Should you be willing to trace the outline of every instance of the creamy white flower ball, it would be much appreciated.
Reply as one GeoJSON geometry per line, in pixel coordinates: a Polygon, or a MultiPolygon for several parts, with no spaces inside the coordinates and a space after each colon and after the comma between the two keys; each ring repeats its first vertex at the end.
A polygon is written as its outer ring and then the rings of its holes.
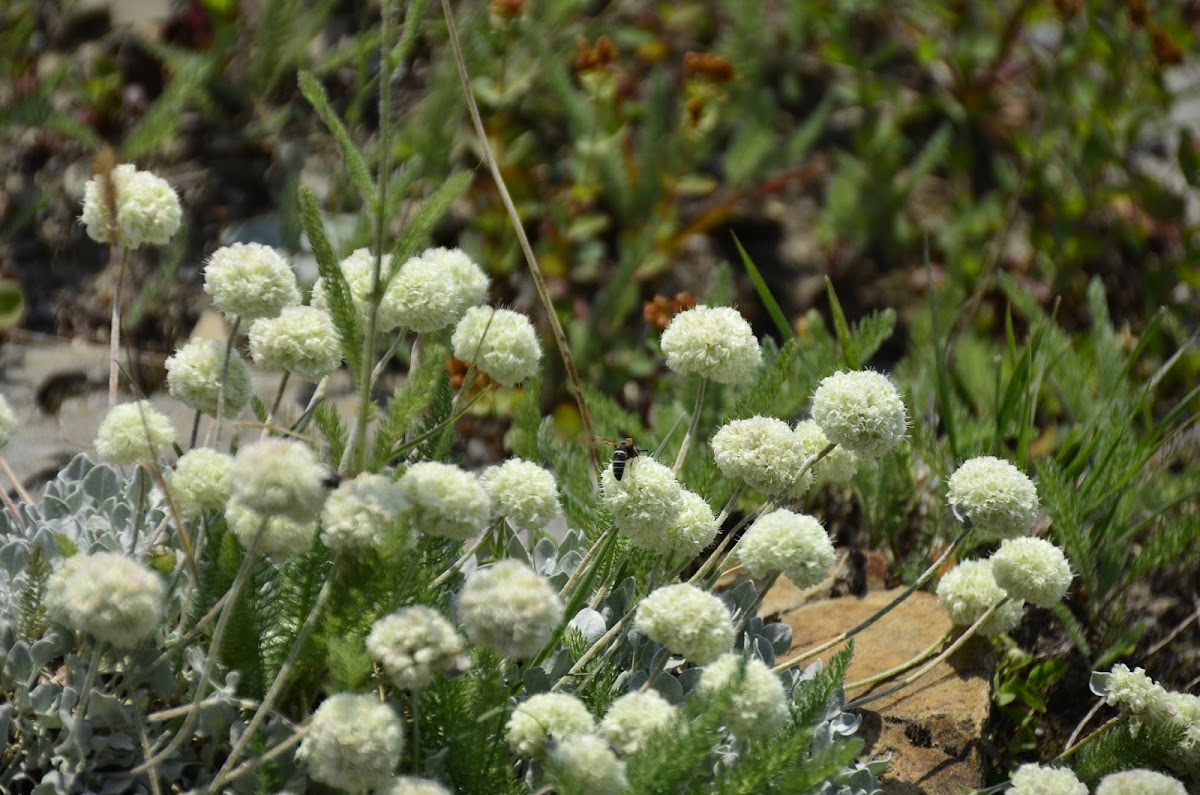
{"type": "Polygon", "coordinates": [[[662,334],[661,345],[668,368],[680,374],[696,374],[722,384],[746,384],[761,366],[762,358],[759,344],[749,325],[739,312],[729,307],[710,307],[701,305],[681,312],[675,316],[662,334]]]}
{"type": "Polygon", "coordinates": [[[1023,600],[1038,607],[1049,608],[1060,602],[1066,594],[1072,580],[1072,573],[1063,551],[1058,547],[1046,540],[1030,536],[1005,539],[999,548],[991,557],[993,573],[998,585],[1015,598],[1023,600]]]}
{"type": "Polygon", "coordinates": [[[592,734],[579,734],[570,736],[554,744],[550,757],[552,776],[559,781],[572,784],[590,795],[617,795],[626,791],[628,784],[625,763],[617,757],[605,741],[592,734]]]}
{"type": "Polygon", "coordinates": [[[206,510],[218,510],[225,506],[230,497],[232,485],[231,472],[233,461],[232,456],[210,448],[195,448],[180,457],[173,472],[168,476],[168,485],[175,504],[184,516],[194,516],[206,510]]]}
{"type": "Polygon", "coordinates": [[[1007,791],[1009,795],[1088,795],[1087,786],[1081,783],[1070,768],[1062,767],[1045,767],[1035,764],[1026,764],[1019,767],[1014,773],[1011,780],[1011,786],[1007,791]]]}
{"type": "MultiPolygon", "coordinates": [[[[1095,791],[1095,795],[1187,795],[1187,790],[1182,782],[1170,776],[1147,769],[1133,769],[1109,774],[1101,780],[1095,791]]],[[[1080,793],[1086,793],[1085,787],[1080,793]]]]}
{"type": "Polygon", "coordinates": [[[903,442],[907,434],[907,418],[906,409],[894,385],[886,376],[871,370],[838,372],[823,379],[814,395],[811,416],[829,440],[867,458],[876,458],[893,449],[903,442]]]}
{"type": "MultiPolygon", "coordinates": [[[[361,321],[365,323],[369,310],[369,300],[374,276],[374,255],[368,248],[361,248],[354,251],[339,263],[339,267],[350,291],[350,298],[359,315],[361,321]]],[[[314,284],[309,304],[332,315],[327,288],[324,277],[319,277],[314,284]]],[[[377,319],[377,324],[380,331],[389,331],[395,328],[395,323],[389,325],[385,316],[382,304],[377,319]]],[[[386,277],[389,264],[387,257],[381,263],[381,278],[386,277]]]]}
{"type": "Polygon", "coordinates": [[[94,444],[97,453],[104,462],[120,466],[159,459],[173,451],[175,432],[170,420],[145,400],[117,405],[109,410],[98,429],[94,444]]]}
{"type": "Polygon", "coordinates": [[[324,479],[326,471],[309,448],[301,442],[270,438],[243,447],[237,452],[232,471],[232,495],[250,509],[264,516],[284,516],[298,522],[315,522],[325,497],[324,479]]]}
{"type": "MultiPolygon", "coordinates": [[[[937,588],[938,599],[954,624],[966,626],[972,625],[990,608],[1005,599],[1008,594],[995,581],[991,562],[986,560],[962,561],[941,579],[937,588]]],[[[1024,603],[1017,599],[1010,599],[979,627],[978,632],[986,636],[994,635],[1009,631],[1019,623],[1023,613],[1024,603]]]]}
{"type": "Polygon", "coordinates": [[[619,754],[632,755],[642,748],[649,737],[657,731],[670,725],[679,714],[679,709],[653,689],[631,692],[618,698],[612,703],[600,724],[597,734],[615,747],[619,754]]]}
{"type": "Polygon", "coordinates": [[[516,528],[530,530],[543,530],[560,512],[558,485],[552,473],[532,462],[514,458],[484,471],[480,477],[480,482],[490,498],[496,513],[508,519],[516,528]]]}
{"type": "Polygon", "coordinates": [[[234,534],[243,548],[249,550],[261,533],[258,549],[277,565],[282,565],[291,559],[308,551],[316,538],[317,526],[315,518],[299,519],[286,515],[269,515],[260,513],[247,506],[239,497],[232,497],[226,506],[225,517],[227,526],[234,534]]]}
{"type": "Polygon", "coordinates": [[[681,493],[680,507],[675,520],[665,526],[642,523],[635,525],[637,532],[625,532],[626,536],[639,548],[665,556],[673,565],[680,565],[692,559],[707,547],[714,539],[718,530],[713,513],[704,498],[685,489],[681,493]]]}
{"type": "Polygon", "coordinates": [[[375,622],[366,640],[366,647],[372,658],[379,663],[393,684],[402,689],[417,690],[429,686],[438,673],[448,673],[462,671],[470,663],[463,653],[465,641],[452,624],[433,609],[425,606],[411,606],[383,617],[375,622]]]}
{"type": "MultiPolygon", "coordinates": [[[[858,455],[846,447],[838,445],[816,463],[812,470],[815,478],[829,483],[838,484],[847,482],[857,473],[859,462],[858,455]]],[[[817,455],[831,443],[818,425],[810,419],[798,423],[794,431],[800,442],[806,458],[817,455]]]]}
{"type": "Polygon", "coordinates": [[[510,386],[523,382],[537,373],[541,355],[540,343],[529,319],[524,315],[513,311],[482,306],[468,308],[456,327],[451,339],[454,356],[475,366],[502,386],[510,386]]]}
{"type": "Polygon", "coordinates": [[[505,656],[520,659],[532,658],[549,642],[563,618],[564,605],[557,592],[544,580],[523,563],[509,558],[470,573],[458,597],[457,606],[461,626],[472,643],[494,650],[505,656]]]}
{"type": "Polygon", "coordinates": [[[253,390],[250,369],[239,355],[232,351],[226,368],[225,363],[225,346],[218,341],[193,338],[166,360],[167,382],[171,395],[193,409],[209,416],[216,416],[222,383],[222,373],[225,372],[223,415],[231,418],[245,407],[253,390]]]}
{"type": "Polygon", "coordinates": [[[8,444],[16,430],[17,426],[17,419],[7,399],[2,395],[0,395],[0,449],[4,448],[8,444]]]}
{"type": "Polygon", "coordinates": [[[377,791],[382,795],[453,795],[450,791],[437,782],[429,779],[406,776],[400,776],[389,781],[383,788],[377,791]]]}
{"type": "Polygon", "coordinates": [[[610,467],[605,468],[601,474],[602,499],[622,533],[644,548],[658,546],[657,538],[678,518],[683,502],[683,490],[671,469],[646,456],[639,456],[627,465],[621,481],[616,479],[610,467]]]}
{"type": "Polygon", "coordinates": [[[770,417],[756,416],[730,422],[719,429],[711,441],[715,462],[725,477],[745,482],[749,486],[769,496],[802,493],[813,482],[811,469],[800,475],[807,458],[799,439],[785,421],[770,417]]]}
{"type": "Polygon", "coordinates": [[[1184,729],[1184,734],[1176,749],[1176,755],[1193,760],[1193,764],[1200,765],[1200,696],[1182,692],[1168,692],[1166,699],[1168,713],[1172,716],[1171,721],[1184,729]]]}
{"type": "Polygon", "coordinates": [[[1108,675],[1098,675],[1093,678],[1093,691],[1104,698],[1106,704],[1118,707],[1134,718],[1149,718],[1155,720],[1172,713],[1168,691],[1146,674],[1143,668],[1139,667],[1132,670],[1125,664],[1119,663],[1114,665],[1108,675]],[[1099,688],[1095,686],[1097,681],[1101,682],[1105,685],[1099,688]]]}
{"type": "Polygon", "coordinates": [[[322,542],[331,549],[357,552],[382,549],[389,536],[397,534],[400,516],[406,504],[400,487],[384,475],[364,473],[343,482],[327,497],[322,510],[322,542]]]}
{"type": "Polygon", "coordinates": [[[166,587],[161,577],[141,564],[122,555],[108,552],[100,552],[90,555],[78,554],[68,558],[65,564],[51,575],[47,583],[45,603],[51,617],[77,632],[84,632],[99,640],[123,648],[132,647],[154,634],[163,621],[163,609],[166,599],[166,587]]]}
{"type": "Polygon", "coordinates": [[[456,322],[461,315],[463,308],[462,297],[451,274],[434,263],[425,260],[420,257],[412,257],[403,264],[387,287],[386,295],[390,308],[389,314],[400,327],[420,333],[432,332],[446,327],[456,322]]]}
{"type": "Polygon", "coordinates": [[[277,316],[283,308],[300,304],[300,295],[294,273],[285,259],[272,248],[256,243],[237,243],[221,248],[214,252],[206,266],[204,288],[217,308],[229,317],[239,317],[245,322],[277,316]]]}
{"type": "Polygon", "coordinates": [[[268,370],[290,373],[316,383],[338,368],[342,360],[341,337],[331,316],[317,308],[306,306],[285,307],[278,316],[255,320],[249,331],[250,350],[255,363],[268,370]]]}
{"type": "Polygon", "coordinates": [[[505,739],[513,752],[523,758],[540,758],[545,753],[547,742],[561,740],[574,735],[591,733],[595,726],[594,719],[582,701],[571,695],[551,692],[534,695],[514,708],[507,724],[505,739]]]}
{"type": "Polygon", "coordinates": [[[407,504],[405,511],[412,529],[428,534],[463,541],[473,538],[487,526],[491,518],[492,508],[488,495],[476,476],[457,467],[439,462],[420,462],[410,467],[398,481],[401,493],[407,504]]]}
{"type": "Polygon", "coordinates": [[[948,500],[957,515],[976,529],[1006,538],[1030,534],[1037,522],[1039,505],[1036,487],[1028,477],[1009,462],[989,455],[966,460],[950,478],[948,484],[948,500]]]}
{"type": "Polygon", "coordinates": [[[754,578],[762,578],[781,571],[801,590],[822,583],[836,560],[836,552],[828,535],[819,521],[812,516],[794,513],[785,509],[778,509],[757,519],[747,530],[736,546],[737,557],[754,578]]]}
{"type": "Polygon", "coordinates": [[[388,782],[401,756],[404,745],[403,725],[392,709],[372,695],[340,693],[327,698],[314,713],[307,733],[297,753],[297,758],[307,769],[312,780],[344,791],[359,792],[379,788],[388,782]]]}
{"type": "Polygon", "coordinates": [[[482,304],[486,298],[490,280],[483,271],[465,252],[457,248],[450,249],[439,247],[425,250],[420,256],[424,260],[434,265],[450,275],[453,281],[463,308],[482,304]]]}
{"type": "MultiPolygon", "coordinates": [[[[147,243],[154,245],[165,245],[181,226],[182,213],[178,196],[169,183],[151,172],[140,171],[130,164],[117,165],[110,173],[117,210],[116,225],[122,245],[132,249],[147,243]]],[[[81,219],[92,239],[102,243],[112,243],[110,232],[111,220],[106,196],[108,192],[102,178],[92,178],[86,185],[81,219]]]]}
{"type": "Polygon", "coordinates": [[[672,653],[681,655],[695,664],[702,665],[712,661],[730,649],[735,637],[730,611],[717,596],[685,582],[658,588],[640,601],[635,617],[635,626],[643,634],[666,647],[672,653]]]}
{"type": "Polygon", "coordinates": [[[732,689],[736,692],[731,705],[725,716],[725,727],[733,734],[743,739],[754,739],[768,736],[782,727],[789,717],[788,700],[781,681],[762,660],[757,658],[745,659],[739,654],[724,654],[702,669],[698,689],[701,694],[711,698],[732,689]]]}

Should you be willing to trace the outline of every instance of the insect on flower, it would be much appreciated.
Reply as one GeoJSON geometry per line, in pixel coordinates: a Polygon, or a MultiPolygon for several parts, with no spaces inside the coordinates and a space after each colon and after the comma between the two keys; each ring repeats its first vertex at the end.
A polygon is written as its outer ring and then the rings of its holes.
{"type": "Polygon", "coordinates": [[[626,437],[619,442],[602,438],[601,442],[616,447],[611,460],[611,464],[613,476],[617,481],[621,480],[626,470],[629,461],[639,455],[641,451],[635,445],[632,437],[626,437]]]}

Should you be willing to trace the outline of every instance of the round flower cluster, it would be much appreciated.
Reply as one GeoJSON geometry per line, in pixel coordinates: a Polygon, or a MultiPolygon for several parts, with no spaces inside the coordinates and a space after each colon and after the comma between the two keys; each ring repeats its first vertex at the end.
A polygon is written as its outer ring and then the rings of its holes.
{"type": "Polygon", "coordinates": [[[1141,667],[1131,670],[1124,664],[1117,663],[1108,674],[1093,675],[1092,690],[1102,696],[1108,705],[1119,707],[1136,720],[1148,717],[1159,718],[1171,712],[1167,690],[1148,676],[1141,667]]]}
{"type": "Polygon", "coordinates": [[[898,446],[907,436],[907,416],[905,407],[895,387],[887,377],[873,370],[839,372],[824,378],[814,394],[811,416],[829,440],[865,458],[876,458],[898,446]]]}
{"type": "Polygon", "coordinates": [[[208,448],[196,448],[181,456],[168,480],[170,491],[177,508],[186,516],[194,516],[206,510],[218,510],[225,506],[230,497],[232,485],[231,474],[233,458],[227,454],[208,448]]]}
{"type": "Polygon", "coordinates": [[[132,647],[154,634],[162,622],[166,588],[160,576],[137,562],[116,553],[99,552],[91,555],[78,554],[73,556],[49,578],[45,603],[50,616],[75,631],[88,633],[100,641],[124,648],[132,647]]]}
{"type": "Polygon", "coordinates": [[[142,461],[156,460],[171,452],[175,439],[175,431],[169,419],[158,411],[146,399],[118,405],[109,410],[99,427],[94,444],[97,453],[102,460],[118,466],[132,464],[142,461]]]}
{"type": "MultiPolygon", "coordinates": [[[[858,472],[859,456],[848,448],[838,445],[816,463],[812,470],[815,478],[829,483],[838,484],[847,482],[858,472]]],[[[793,431],[799,439],[806,459],[818,454],[831,443],[818,425],[810,419],[799,422],[793,431]]]]}
{"type": "Polygon", "coordinates": [[[404,746],[403,727],[392,708],[370,695],[341,693],[327,698],[315,711],[305,737],[296,756],[306,767],[312,780],[343,790],[358,792],[379,788],[388,782],[399,759],[404,746]]]}
{"type": "Polygon", "coordinates": [[[1147,769],[1133,769],[1109,774],[1101,780],[1095,791],[1095,795],[1187,795],[1187,790],[1182,782],[1170,776],[1147,769]]]}
{"type": "Polygon", "coordinates": [[[273,248],[255,243],[235,243],[214,252],[205,268],[205,291],[209,294],[217,308],[229,317],[238,317],[247,322],[261,318],[277,316],[283,308],[297,305],[301,299],[294,274],[289,265],[273,248]]]}
{"type": "Polygon", "coordinates": [[[983,456],[967,460],[951,476],[948,483],[948,500],[957,515],[976,529],[1006,538],[1029,534],[1037,521],[1039,506],[1036,488],[1028,477],[1009,462],[990,456],[983,456]]]}
{"type": "MultiPolygon", "coordinates": [[[[165,245],[178,230],[183,219],[178,195],[166,181],[151,172],[139,171],[131,164],[121,164],[112,169],[107,178],[111,180],[116,206],[115,226],[118,231],[120,244],[132,249],[147,243],[154,245],[165,245]]],[[[97,242],[112,243],[110,231],[113,224],[107,204],[108,191],[103,178],[93,178],[86,184],[81,218],[90,237],[97,242]]]]}
{"type": "Polygon", "coordinates": [[[517,528],[529,530],[542,530],[559,514],[558,487],[553,474],[534,463],[520,459],[510,459],[504,463],[485,470],[480,477],[480,481],[498,514],[506,518],[517,528]]]}
{"type": "Polygon", "coordinates": [[[664,528],[673,524],[678,517],[683,503],[683,490],[671,469],[646,456],[640,456],[628,464],[621,480],[616,479],[610,467],[605,468],[601,474],[602,499],[610,512],[617,527],[639,546],[648,549],[655,548],[664,528]]]}
{"type": "Polygon", "coordinates": [[[377,791],[382,795],[451,795],[450,791],[437,782],[429,779],[406,776],[400,776],[389,781],[385,786],[377,791]]]}
{"type": "Polygon", "coordinates": [[[696,374],[722,384],[745,384],[761,365],[762,358],[759,344],[750,326],[740,313],[730,307],[710,307],[702,305],[681,312],[675,316],[662,334],[661,345],[668,368],[680,374],[696,374]]]}
{"type": "Polygon", "coordinates": [[[993,574],[998,585],[1014,598],[1023,600],[1039,607],[1050,608],[1062,600],[1072,580],[1071,570],[1062,550],[1048,541],[1030,536],[1005,539],[999,548],[991,557],[993,574]]]}
{"type": "Polygon", "coordinates": [[[606,742],[593,734],[576,734],[565,738],[555,745],[550,756],[551,768],[558,779],[574,784],[580,792],[585,792],[591,795],[618,795],[626,790],[628,783],[625,763],[617,758],[606,742]]]}
{"type": "Polygon", "coordinates": [[[231,473],[233,486],[231,495],[250,509],[264,516],[284,516],[300,522],[313,522],[318,514],[325,497],[324,484],[325,470],[308,447],[304,443],[271,438],[241,448],[236,455],[231,473]]]}
{"type": "Polygon", "coordinates": [[[683,489],[679,511],[674,521],[662,529],[647,525],[640,525],[646,532],[625,533],[636,546],[651,552],[667,556],[672,565],[682,565],[696,556],[712,542],[718,530],[712,511],[702,496],[683,489]]]}
{"type": "Polygon", "coordinates": [[[400,327],[420,333],[426,333],[438,330],[455,323],[463,312],[462,299],[452,275],[435,264],[420,257],[413,257],[404,263],[390,283],[386,292],[389,306],[389,316],[400,327]]]}
{"type": "Polygon", "coordinates": [[[7,399],[0,395],[0,448],[6,447],[13,435],[17,427],[17,419],[7,399]]]}
{"type": "Polygon", "coordinates": [[[379,662],[395,686],[403,689],[416,690],[429,686],[438,672],[453,672],[463,670],[469,663],[468,658],[462,653],[465,642],[454,626],[436,611],[426,606],[412,606],[376,620],[366,640],[366,646],[373,659],[379,662]]]}
{"type": "Polygon", "coordinates": [[[542,757],[550,740],[559,741],[574,735],[591,733],[595,726],[594,720],[584,703],[574,696],[558,693],[543,693],[532,696],[514,709],[507,723],[506,740],[513,752],[524,759],[542,757]]]}
{"type": "MultiPolygon", "coordinates": [[[[938,598],[954,625],[973,625],[988,609],[1006,599],[1008,593],[997,584],[993,574],[991,562],[986,560],[962,561],[941,579],[937,588],[938,598]]],[[[986,636],[994,635],[1009,631],[1019,623],[1023,613],[1024,603],[1016,599],[1010,599],[1003,604],[978,628],[978,632],[986,636]]]]}
{"type": "Polygon", "coordinates": [[[786,422],[775,418],[758,416],[733,421],[720,428],[710,441],[717,466],[727,478],[743,481],[749,486],[771,497],[789,492],[802,494],[812,483],[811,469],[800,476],[807,457],[800,441],[786,422]]]}
{"type": "Polygon", "coordinates": [[[693,663],[703,665],[715,659],[730,649],[735,637],[730,611],[720,599],[708,592],[687,583],[680,583],[659,588],[643,598],[638,606],[635,619],[637,629],[672,652],[683,656],[693,663]]]}
{"type": "Polygon", "coordinates": [[[485,300],[490,281],[482,270],[465,252],[457,248],[450,249],[439,247],[425,250],[421,255],[422,259],[433,264],[450,275],[463,308],[479,305],[485,300]]]}
{"type": "Polygon", "coordinates": [[[698,687],[700,694],[713,698],[732,689],[736,691],[731,706],[725,716],[726,729],[743,740],[766,737],[778,730],[789,717],[788,700],[781,681],[762,660],[757,658],[745,659],[739,654],[724,654],[702,669],[698,687]]]}
{"type": "Polygon", "coordinates": [[[227,526],[235,535],[244,549],[249,550],[261,532],[258,550],[268,556],[277,565],[281,565],[292,558],[309,550],[316,535],[317,525],[313,518],[304,519],[292,516],[263,514],[249,507],[239,497],[234,497],[227,503],[225,517],[227,526]]]}
{"type": "Polygon", "coordinates": [[[475,366],[502,386],[510,386],[523,382],[537,373],[542,349],[532,325],[525,315],[505,309],[495,309],[485,306],[473,306],[467,310],[458,324],[451,338],[454,356],[475,366]]]}
{"type": "Polygon", "coordinates": [[[812,587],[824,580],[836,560],[836,553],[830,539],[819,521],[812,516],[794,513],[785,509],[778,509],[756,520],[746,532],[737,545],[738,558],[754,578],[762,578],[781,571],[800,589],[812,587]]]}
{"type": "Polygon", "coordinates": [[[1081,783],[1071,769],[1063,767],[1045,767],[1035,764],[1023,764],[1015,771],[1011,779],[1011,786],[1007,791],[1009,795],[1088,795],[1088,787],[1081,783]]]}
{"type": "Polygon", "coordinates": [[[496,651],[506,656],[521,659],[532,658],[548,643],[563,618],[564,605],[557,592],[526,565],[516,560],[507,559],[470,573],[458,597],[457,606],[461,624],[471,642],[496,651]]]}
{"type": "Polygon", "coordinates": [[[597,733],[600,737],[614,746],[619,754],[632,755],[642,748],[649,737],[657,731],[671,724],[678,714],[678,708],[669,702],[655,690],[633,691],[613,701],[601,722],[597,733]]]}
{"type": "Polygon", "coordinates": [[[411,528],[429,534],[464,542],[479,533],[490,521],[492,509],[488,495],[476,476],[457,467],[437,462],[420,462],[410,467],[398,481],[402,497],[407,503],[406,512],[411,528]]]}
{"type": "MultiPolygon", "coordinates": [[[[339,263],[339,268],[348,286],[351,300],[361,320],[365,324],[370,308],[368,300],[371,292],[375,257],[369,249],[361,248],[354,251],[339,263]]],[[[313,307],[332,315],[325,278],[320,276],[314,283],[309,303],[313,307]]],[[[390,331],[397,325],[388,314],[386,294],[377,316],[377,326],[380,331],[390,331]]],[[[382,276],[386,276],[388,261],[381,262],[382,276]]]]}
{"type": "Polygon", "coordinates": [[[277,317],[257,319],[249,329],[250,350],[255,363],[268,370],[291,373],[314,382],[319,381],[339,367],[342,360],[341,338],[332,318],[326,313],[311,306],[291,306],[283,309],[277,317]]]}
{"type": "Polygon", "coordinates": [[[342,482],[326,499],[322,512],[322,541],[327,547],[337,550],[360,551],[381,549],[388,537],[395,531],[405,503],[400,487],[384,475],[363,473],[354,478],[342,482]]]}
{"type": "Polygon", "coordinates": [[[248,403],[252,388],[250,369],[241,357],[231,352],[227,368],[225,364],[225,347],[217,341],[194,338],[176,351],[174,355],[166,360],[167,380],[170,394],[190,408],[210,416],[216,417],[222,384],[222,373],[225,372],[223,414],[227,417],[236,415],[248,403]]]}

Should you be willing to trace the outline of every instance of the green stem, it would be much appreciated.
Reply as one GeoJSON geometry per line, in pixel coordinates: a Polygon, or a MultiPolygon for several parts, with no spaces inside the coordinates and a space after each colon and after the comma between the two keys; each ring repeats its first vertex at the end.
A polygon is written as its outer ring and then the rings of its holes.
{"type": "Polygon", "coordinates": [[[677,476],[680,472],[692,440],[696,432],[704,398],[707,378],[700,377],[691,418],[672,470],[677,476]]]}
{"type": "MultiPolygon", "coordinates": [[[[226,344],[222,366],[221,380],[218,390],[216,417],[206,436],[210,436],[214,448],[219,443],[221,422],[222,422],[225,402],[225,385],[227,381],[229,366],[242,317],[238,316],[234,318],[226,344]]],[[[207,437],[206,444],[210,441],[207,437]]]]}
{"type": "MultiPolygon", "coordinates": [[[[432,587],[436,588],[441,585],[458,571],[461,567],[479,548],[489,537],[494,529],[490,527],[485,530],[468,546],[460,557],[436,578],[432,583],[432,587]]],[[[503,518],[499,521],[503,522],[503,518]]]]}
{"type": "Polygon", "coordinates": [[[846,692],[871,686],[879,682],[884,681],[915,667],[934,654],[948,640],[954,635],[952,628],[932,644],[909,660],[894,667],[867,678],[849,684],[843,685],[846,692]]]}
{"type": "Polygon", "coordinates": [[[598,538],[585,555],[560,591],[559,596],[565,597],[585,571],[600,550],[616,533],[616,525],[611,526],[598,538]]]}
{"type": "Polygon", "coordinates": [[[117,399],[120,339],[121,333],[121,289],[128,256],[128,248],[119,244],[114,244],[110,250],[110,262],[116,262],[117,272],[113,293],[110,332],[110,358],[108,402],[110,408],[116,405],[117,399]]]}

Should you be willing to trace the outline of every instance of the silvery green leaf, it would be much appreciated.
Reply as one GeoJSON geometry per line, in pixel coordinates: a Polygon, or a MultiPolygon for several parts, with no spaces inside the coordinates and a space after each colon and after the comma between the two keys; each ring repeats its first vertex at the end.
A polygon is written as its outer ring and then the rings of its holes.
{"type": "Polygon", "coordinates": [[[513,536],[507,545],[507,557],[515,559],[530,565],[531,563],[529,555],[520,539],[515,536],[513,536]]]}
{"type": "Polygon", "coordinates": [[[551,684],[550,679],[545,670],[540,667],[530,667],[523,672],[523,682],[526,692],[530,695],[549,691],[551,684]]]}
{"type": "Polygon", "coordinates": [[[758,599],[757,590],[753,581],[747,580],[734,588],[718,595],[727,605],[736,618],[752,610],[758,599]]]}
{"type": "Polygon", "coordinates": [[[40,716],[44,725],[48,728],[55,728],[59,725],[57,719],[57,705],[63,689],[61,686],[48,683],[43,683],[34,688],[29,695],[30,707],[34,713],[40,716]]]}
{"type": "MultiPolygon", "coordinates": [[[[134,779],[127,777],[110,777],[105,782],[99,791],[100,795],[119,795],[129,791],[134,785],[134,779]]],[[[137,791],[141,792],[140,787],[137,791]]]]}
{"type": "Polygon", "coordinates": [[[555,574],[564,574],[569,575],[575,571],[583,560],[583,554],[576,550],[562,555],[557,562],[555,569],[555,574]]]}
{"type": "Polygon", "coordinates": [[[175,691],[178,685],[174,673],[168,664],[162,664],[157,666],[151,671],[146,679],[153,693],[161,700],[167,701],[175,691]]]}
{"type": "Polygon", "coordinates": [[[563,536],[557,545],[560,555],[570,552],[578,552],[583,553],[585,545],[583,535],[578,531],[570,528],[563,536]]]}
{"type": "Polygon", "coordinates": [[[5,667],[5,674],[12,679],[19,681],[27,681],[35,669],[34,660],[30,653],[29,645],[22,640],[16,642],[8,651],[5,667]]]}
{"type": "Polygon", "coordinates": [[[74,509],[64,501],[56,497],[47,495],[43,500],[41,506],[42,512],[48,519],[57,519],[71,516],[74,512],[74,509]]]}
{"type": "Polygon", "coordinates": [[[769,667],[774,666],[774,649],[770,641],[765,637],[761,635],[746,636],[750,652],[752,655],[756,656],[769,667]]]}
{"type": "Polygon", "coordinates": [[[10,578],[14,577],[25,569],[28,561],[28,543],[23,540],[15,540],[0,546],[0,567],[10,578]]]}
{"type": "Polygon", "coordinates": [[[534,548],[532,558],[534,571],[542,576],[547,577],[555,573],[555,566],[558,551],[553,542],[549,538],[543,537],[537,543],[534,548]]]}
{"type": "Polygon", "coordinates": [[[118,750],[131,751],[135,750],[137,747],[132,737],[125,733],[121,732],[115,732],[105,736],[110,747],[118,750]]]}
{"type": "Polygon", "coordinates": [[[83,493],[98,503],[115,496],[119,493],[121,484],[120,479],[116,473],[106,466],[97,466],[87,473],[82,482],[83,493]]]}
{"type": "Polygon", "coordinates": [[[625,686],[626,692],[634,692],[642,689],[649,678],[649,674],[644,670],[638,670],[631,673],[625,686]]]}
{"type": "Polygon", "coordinates": [[[549,678],[556,681],[566,675],[574,663],[574,659],[568,650],[564,648],[558,648],[541,667],[546,673],[549,678]]]}
{"type": "Polygon", "coordinates": [[[702,669],[698,667],[693,667],[686,670],[676,678],[681,687],[682,692],[686,694],[694,691],[698,685],[702,674],[702,669]]]}
{"type": "Polygon", "coordinates": [[[861,725],[862,719],[861,715],[843,712],[830,721],[831,730],[843,736],[851,736],[856,733],[861,725]]]}
{"type": "Polygon", "coordinates": [[[787,624],[781,621],[764,624],[762,628],[762,634],[770,641],[777,656],[785,654],[790,650],[793,634],[792,628],[787,624]]]}
{"type": "Polygon", "coordinates": [[[652,688],[658,692],[667,700],[672,703],[681,703],[684,697],[684,690],[677,678],[667,673],[661,673],[653,681],[652,688]]]}
{"type": "Polygon", "coordinates": [[[121,701],[110,694],[93,689],[87,705],[87,719],[94,727],[105,728],[117,727],[128,722],[128,718],[123,708],[121,701]]]}
{"type": "Polygon", "coordinates": [[[14,707],[12,704],[0,704],[0,754],[8,747],[14,707]]]}
{"type": "Polygon", "coordinates": [[[569,623],[569,626],[573,627],[581,633],[589,646],[594,644],[604,635],[608,628],[607,623],[601,613],[586,607],[581,609],[569,623]]]}
{"type": "Polygon", "coordinates": [[[609,593],[602,603],[602,612],[608,621],[612,622],[628,613],[633,602],[636,592],[636,580],[632,577],[628,577],[609,593]]]}
{"type": "Polygon", "coordinates": [[[36,670],[42,668],[48,661],[52,659],[63,651],[60,641],[60,636],[54,635],[36,641],[29,649],[29,653],[36,670]]]}
{"type": "Polygon", "coordinates": [[[1099,696],[1106,696],[1109,692],[1112,675],[1110,672],[1104,672],[1096,671],[1091,674],[1089,685],[1091,692],[1099,696]]]}

